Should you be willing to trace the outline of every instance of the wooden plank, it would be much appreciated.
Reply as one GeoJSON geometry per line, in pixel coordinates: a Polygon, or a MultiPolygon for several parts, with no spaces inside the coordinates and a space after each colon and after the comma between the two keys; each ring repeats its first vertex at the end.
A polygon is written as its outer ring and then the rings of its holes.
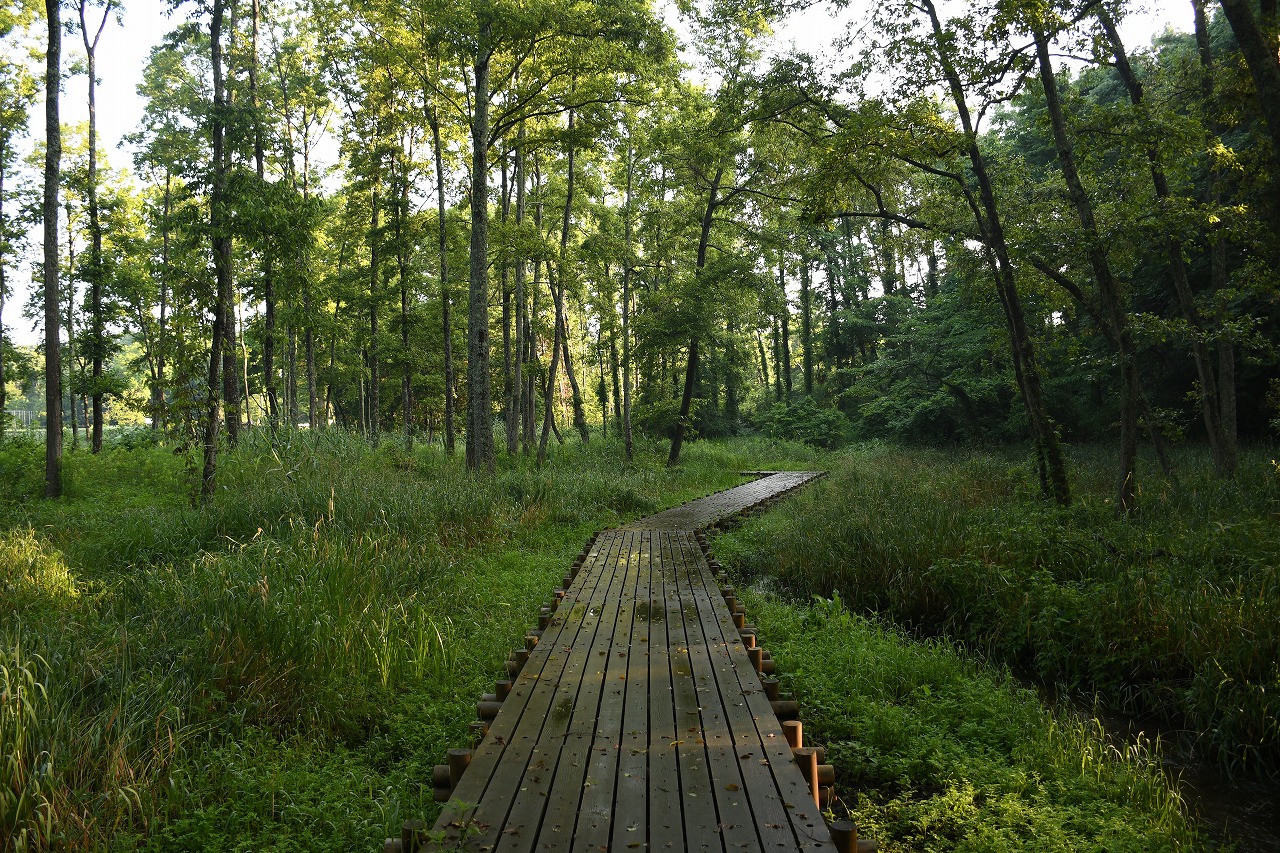
{"type": "Polygon", "coordinates": [[[447,806],[434,827],[447,833],[441,849],[449,849],[458,844],[465,829],[469,850],[492,850],[506,819],[512,799],[531,760],[542,726],[551,716],[556,687],[569,658],[572,645],[583,626],[583,616],[602,576],[596,568],[602,557],[618,545],[619,533],[601,535],[520,674],[516,679],[511,692],[454,793],[454,800],[471,805],[464,813],[447,806]]]}
{"type": "Polygon", "coordinates": [[[654,622],[651,602],[655,594],[661,594],[661,579],[655,586],[651,562],[654,532],[638,530],[634,554],[637,571],[633,631],[630,639],[627,675],[628,694],[623,718],[615,785],[615,801],[607,849],[620,852],[648,847],[649,710],[649,702],[652,691],[651,663],[656,657],[651,650],[657,641],[654,635],[654,622]]]}
{"type": "MultiPolygon", "coordinates": [[[[649,566],[641,572],[642,533],[634,532],[628,535],[625,551],[626,574],[605,675],[605,688],[600,707],[573,838],[573,849],[585,851],[609,851],[615,813],[615,794],[621,787],[626,715],[632,705],[638,703],[647,708],[647,642],[636,648],[635,637],[647,631],[647,610],[642,612],[638,602],[648,600],[649,566]]],[[[632,836],[640,830],[630,830],[632,836]]]]}
{"type": "Polygon", "coordinates": [[[678,740],[674,716],[669,598],[676,594],[674,578],[664,559],[669,553],[670,541],[669,533],[655,533],[651,549],[651,590],[650,671],[648,753],[649,851],[682,850],[685,844],[678,758],[673,743],[678,740]]]}
{"type": "Polygon", "coordinates": [[[670,533],[664,536],[663,563],[670,571],[676,595],[668,597],[668,627],[671,645],[673,705],[676,728],[676,749],[680,775],[681,802],[683,807],[686,850],[711,852],[725,849],[708,762],[708,757],[692,660],[698,649],[691,646],[692,640],[700,640],[696,604],[692,599],[688,573],[683,564],[682,534],[670,533]]]}
{"type": "Polygon", "coordinates": [[[728,722],[728,716],[716,678],[714,655],[723,655],[723,639],[717,631],[708,632],[705,626],[711,601],[707,600],[699,568],[702,553],[691,535],[678,533],[675,552],[678,573],[685,590],[685,630],[700,722],[701,737],[704,741],[712,795],[715,801],[718,820],[717,828],[726,851],[748,851],[764,849],[747,797],[746,786],[728,722]]]}
{"type": "Polygon", "coordinates": [[[573,829],[572,815],[576,809],[591,738],[591,722],[598,708],[602,678],[596,677],[598,652],[608,652],[625,572],[617,572],[617,558],[628,536],[614,536],[605,559],[593,564],[591,571],[599,576],[582,617],[582,626],[568,652],[567,661],[554,687],[554,703],[540,731],[527,767],[505,769],[513,777],[519,776],[519,783],[498,838],[497,850],[522,853],[559,834],[567,846],[573,829]],[[556,804],[555,823],[543,824],[548,807],[556,804]]]}
{"type": "Polygon", "coordinates": [[[625,537],[611,569],[613,573],[609,598],[601,612],[599,629],[586,655],[582,679],[569,730],[564,740],[554,782],[548,795],[546,811],[539,832],[540,838],[553,842],[572,839],[571,849],[588,849],[574,835],[587,793],[605,783],[609,792],[608,803],[604,808],[594,807],[596,816],[603,812],[606,830],[617,756],[617,737],[621,727],[625,684],[627,636],[630,632],[637,570],[629,556],[634,533],[625,537]],[[599,775],[593,780],[587,775],[598,755],[608,771],[607,783],[599,775]]]}
{"type": "Polygon", "coordinates": [[[709,568],[699,552],[698,564],[703,587],[699,598],[700,606],[705,607],[704,630],[721,638],[723,653],[715,657],[720,700],[728,715],[736,752],[745,780],[744,784],[765,850],[834,850],[829,832],[804,778],[794,763],[791,751],[754,670],[709,568]],[[789,828],[785,833],[776,831],[780,824],[789,828]]]}

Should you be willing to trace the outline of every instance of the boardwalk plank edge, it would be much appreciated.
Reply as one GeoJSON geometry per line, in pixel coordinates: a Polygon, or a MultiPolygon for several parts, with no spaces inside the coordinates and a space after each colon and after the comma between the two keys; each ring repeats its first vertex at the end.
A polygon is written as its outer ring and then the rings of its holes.
{"type": "Polygon", "coordinates": [[[835,777],[822,749],[803,746],[801,725],[778,719],[796,714],[796,703],[778,693],[772,665],[708,544],[707,533],[726,521],[770,506],[826,472],[759,472],[742,472],[757,479],[591,537],[526,638],[526,647],[508,657],[508,676],[479,702],[473,750],[449,750],[449,764],[435,766],[433,780],[437,800],[450,802],[431,831],[420,821],[406,821],[399,838],[387,838],[383,853],[421,853],[438,850],[673,850],[868,851],[876,848],[847,821],[825,822],[821,809],[829,805],[835,777]],[[625,827],[617,822],[646,786],[630,784],[642,767],[655,800],[625,827]],[[503,769],[509,739],[536,733],[538,746],[514,768],[503,769]],[[763,747],[759,772],[737,771],[725,758],[742,759],[763,747]],[[548,724],[556,696],[571,697],[564,719],[548,724]],[[508,825],[508,812],[519,801],[528,802],[517,824],[508,825]],[[677,835],[653,834],[654,826],[670,826],[671,816],[678,819],[677,835]],[[490,791],[491,781],[502,774],[510,780],[490,791]],[[629,732],[643,717],[647,733],[629,732]],[[769,802],[786,806],[775,814],[769,802]]]}

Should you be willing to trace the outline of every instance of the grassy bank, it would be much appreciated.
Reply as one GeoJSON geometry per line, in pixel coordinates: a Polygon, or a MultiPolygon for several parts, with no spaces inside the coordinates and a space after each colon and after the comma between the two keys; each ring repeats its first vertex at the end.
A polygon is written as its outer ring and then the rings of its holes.
{"type": "MultiPolygon", "coordinates": [[[[317,433],[251,437],[224,460],[218,493],[209,506],[191,507],[185,460],[141,442],[68,458],[68,498],[46,503],[24,493],[30,472],[12,459],[33,448],[0,447],[0,524],[0,831],[4,850],[374,850],[408,818],[434,819],[430,770],[451,746],[466,744],[476,697],[487,689],[590,532],[735,484],[738,469],[829,466],[829,459],[803,447],[766,442],[696,443],[680,470],[665,469],[665,445],[644,446],[635,466],[621,467],[617,446],[566,447],[540,472],[517,460],[484,479],[472,477],[433,447],[409,451],[391,441],[374,450],[357,437],[317,433]]],[[[844,787],[859,818],[897,851],[956,850],[952,840],[1050,827],[1077,850],[1148,838],[1146,849],[1167,849],[1179,839],[1176,811],[1139,765],[1132,775],[1110,758],[1096,734],[1065,730],[1020,693],[994,727],[971,710],[988,705],[988,676],[941,645],[912,645],[831,606],[803,609],[754,599],[751,612],[806,703],[806,721],[825,728],[841,772],[857,774],[844,787]],[[912,704],[919,690],[972,696],[965,738],[941,743],[934,705],[912,704]],[[883,695],[896,722],[875,742],[840,734],[844,724],[875,694],[883,695]],[[1044,802],[1019,820],[1020,783],[1044,802]],[[946,778],[924,772],[940,762],[954,769],[946,778]],[[1089,816],[1105,806],[1103,823],[1089,816]]],[[[740,533],[736,557],[766,563],[771,547],[751,545],[754,526],[740,533]]],[[[796,502],[757,521],[784,532],[796,502]]]]}
{"type": "Polygon", "coordinates": [[[765,516],[724,543],[726,554],[748,577],[775,576],[794,594],[828,596],[836,589],[854,611],[879,613],[919,634],[948,637],[1038,679],[1099,700],[1110,712],[1153,718],[1182,734],[1184,743],[1238,771],[1274,774],[1280,770],[1280,474],[1267,453],[1245,454],[1237,481],[1223,483],[1184,459],[1179,485],[1145,472],[1137,513],[1118,519],[1109,503],[1111,462],[1101,454],[1075,453],[1077,502],[1067,510],[1047,505],[1035,496],[1033,476],[1021,463],[997,455],[862,448],[833,458],[832,476],[789,503],[786,512],[765,516]]]}
{"type": "Polygon", "coordinates": [[[566,447],[543,472],[516,460],[490,478],[473,478],[433,447],[408,452],[393,441],[373,450],[361,439],[337,433],[252,436],[224,459],[217,496],[209,506],[192,508],[184,459],[135,441],[95,456],[77,453],[66,458],[68,497],[56,502],[37,501],[40,446],[10,443],[0,449],[0,673],[0,752],[0,832],[5,850],[96,849],[374,849],[406,819],[434,817],[429,771],[450,746],[466,744],[476,699],[493,681],[581,544],[594,531],[736,483],[740,469],[804,463],[813,452],[771,443],[693,446],[679,471],[662,466],[666,446],[643,446],[636,465],[623,469],[618,447],[566,447]]]}
{"type": "Polygon", "coordinates": [[[921,643],[848,611],[837,598],[799,606],[759,590],[744,594],[749,612],[802,705],[806,738],[824,745],[837,771],[837,815],[848,814],[884,851],[961,852],[1032,851],[1138,853],[1199,849],[1202,845],[1150,750],[1141,746],[1121,752],[1109,745],[1102,731],[1048,712],[1031,691],[1018,687],[1007,675],[978,664],[945,642],[921,643]]]}

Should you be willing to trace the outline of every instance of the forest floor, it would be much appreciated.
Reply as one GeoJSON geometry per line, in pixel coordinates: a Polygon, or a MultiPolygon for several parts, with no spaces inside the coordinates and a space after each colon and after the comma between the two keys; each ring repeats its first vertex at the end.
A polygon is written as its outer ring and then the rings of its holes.
{"type": "MultiPolygon", "coordinates": [[[[253,435],[224,459],[218,493],[207,507],[190,506],[191,474],[182,456],[134,439],[98,455],[68,455],[68,497],[50,504],[29,497],[40,449],[11,442],[0,446],[0,693],[0,833],[6,849],[374,850],[408,818],[435,818],[430,771],[451,746],[466,745],[476,699],[492,682],[583,542],[594,532],[735,484],[745,469],[830,468],[833,477],[718,539],[716,553],[751,582],[748,609],[801,701],[808,735],[825,744],[840,773],[841,803],[887,851],[1000,850],[1179,850],[1208,848],[1164,772],[1154,743],[1118,749],[1102,727],[1046,705],[1003,667],[1026,668],[1017,654],[1003,660],[964,634],[974,622],[954,620],[953,639],[920,636],[920,624],[881,601],[878,619],[862,615],[849,547],[869,547],[884,558],[909,549],[910,501],[871,506],[867,484],[896,471],[898,493],[909,498],[931,481],[947,506],[958,491],[969,508],[1015,502],[1030,520],[1013,534],[1024,539],[1043,520],[1027,466],[1015,458],[972,455],[957,474],[946,456],[864,448],[835,454],[759,439],[694,443],[680,469],[664,468],[665,445],[642,443],[635,464],[624,466],[612,441],[562,447],[541,472],[522,460],[502,463],[493,478],[474,478],[435,448],[366,442],[340,433],[253,435]],[[825,548],[824,574],[802,562],[825,548]],[[823,527],[827,511],[845,520],[823,527]],[[800,538],[813,544],[790,555],[800,538]]],[[[1236,504],[1237,544],[1261,532],[1254,524],[1278,491],[1264,476],[1258,492],[1236,504]]]]}

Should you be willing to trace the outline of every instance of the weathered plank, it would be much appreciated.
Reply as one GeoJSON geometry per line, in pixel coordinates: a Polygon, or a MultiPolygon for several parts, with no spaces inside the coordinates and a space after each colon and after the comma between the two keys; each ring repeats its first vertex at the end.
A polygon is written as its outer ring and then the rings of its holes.
{"type": "Polygon", "coordinates": [[[689,502],[681,506],[625,524],[624,529],[643,529],[685,531],[695,531],[704,529],[766,501],[791,491],[825,475],[824,472],[776,472],[739,486],[689,502]]]}
{"type": "MultiPolygon", "coordinates": [[[[602,850],[805,851],[833,850],[831,839],[790,750],[692,528],[671,529],[680,519],[669,515],[651,528],[630,527],[600,534],[456,788],[455,799],[469,806],[450,805],[435,826],[446,835],[444,849],[521,852],[602,850]]],[[[806,475],[771,475],[684,518],[695,520],[758,503],[806,481],[806,475]]]]}

